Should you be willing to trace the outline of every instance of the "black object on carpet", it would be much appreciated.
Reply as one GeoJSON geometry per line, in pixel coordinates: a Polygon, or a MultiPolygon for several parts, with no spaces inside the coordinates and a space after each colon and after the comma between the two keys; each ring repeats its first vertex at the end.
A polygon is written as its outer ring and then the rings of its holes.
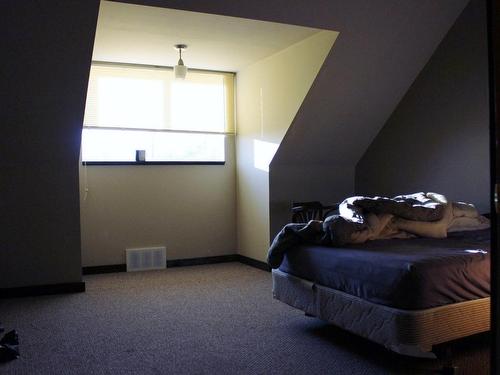
{"type": "MultiPolygon", "coordinates": [[[[18,347],[19,343],[18,336],[15,330],[11,330],[3,336],[0,340],[0,363],[10,361],[19,358],[19,351],[18,347]]],[[[0,334],[4,332],[5,330],[0,322],[0,334]]]]}

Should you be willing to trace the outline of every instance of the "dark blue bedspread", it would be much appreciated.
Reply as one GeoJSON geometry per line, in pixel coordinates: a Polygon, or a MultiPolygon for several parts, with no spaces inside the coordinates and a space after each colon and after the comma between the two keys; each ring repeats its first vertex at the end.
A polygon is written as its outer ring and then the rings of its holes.
{"type": "Polygon", "coordinates": [[[339,248],[304,244],[298,245],[287,251],[279,269],[284,272],[339,290],[375,303],[402,309],[422,309],[490,296],[490,230],[451,233],[447,239],[434,239],[426,238],[382,240],[370,241],[361,245],[346,245],[339,248]]]}

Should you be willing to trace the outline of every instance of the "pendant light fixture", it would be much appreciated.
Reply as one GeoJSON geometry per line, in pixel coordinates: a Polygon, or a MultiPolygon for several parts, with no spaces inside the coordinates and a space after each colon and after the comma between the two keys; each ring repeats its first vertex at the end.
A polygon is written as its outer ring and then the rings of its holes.
{"type": "Polygon", "coordinates": [[[182,44],[177,44],[173,47],[179,51],[179,59],[177,65],[174,66],[174,75],[175,79],[183,79],[186,77],[187,69],[182,59],[182,51],[186,49],[188,45],[182,44]]]}

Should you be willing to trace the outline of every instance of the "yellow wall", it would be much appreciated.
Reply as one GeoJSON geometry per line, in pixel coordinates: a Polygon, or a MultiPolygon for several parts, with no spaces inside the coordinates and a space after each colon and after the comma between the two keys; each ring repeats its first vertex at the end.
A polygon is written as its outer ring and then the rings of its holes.
{"type": "Polygon", "coordinates": [[[268,172],[255,167],[255,159],[263,156],[262,152],[255,152],[255,143],[266,146],[279,145],[304,99],[338,34],[331,31],[321,31],[308,38],[245,68],[237,74],[237,139],[236,146],[237,168],[237,211],[238,253],[264,262],[269,244],[269,181],[268,172]]]}
{"type": "Polygon", "coordinates": [[[123,166],[89,166],[80,168],[81,216],[82,238],[82,266],[112,265],[125,263],[125,248],[157,246],[167,246],[167,259],[175,259],[204,257],[236,253],[236,218],[234,136],[228,135],[226,139],[226,163],[223,167],[219,165],[177,166],[173,165],[123,166]],[[85,199],[85,184],[89,190],[85,199]]]}
{"type": "Polygon", "coordinates": [[[80,169],[82,247],[82,266],[112,265],[125,263],[125,249],[135,247],[166,246],[168,259],[194,258],[238,253],[259,260],[265,260],[269,239],[269,210],[268,173],[254,167],[254,140],[279,144],[292,121],[337,36],[336,32],[322,31],[309,38],[245,68],[237,74],[236,92],[237,100],[236,145],[234,136],[226,136],[226,166],[90,166],[80,169]],[[85,195],[85,185],[89,189],[85,195]]]}

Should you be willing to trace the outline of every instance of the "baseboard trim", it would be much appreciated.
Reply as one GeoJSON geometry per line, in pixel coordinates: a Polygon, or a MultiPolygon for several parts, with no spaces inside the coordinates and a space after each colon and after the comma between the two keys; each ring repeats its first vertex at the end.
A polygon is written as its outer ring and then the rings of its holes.
{"type": "Polygon", "coordinates": [[[269,272],[271,271],[271,269],[267,263],[251,258],[238,254],[237,256],[237,260],[241,263],[269,272]]]}
{"type": "MultiPolygon", "coordinates": [[[[74,293],[85,292],[85,282],[81,282],[41,285],[7,288],[0,288],[0,299],[22,297],[59,294],[74,293]]],[[[269,272],[270,268],[266,263],[238,254],[195,258],[171,260],[167,260],[167,268],[211,264],[231,262],[238,262],[269,272]]],[[[86,275],[121,272],[126,272],[126,264],[117,264],[115,265],[93,266],[82,267],[82,274],[86,275]]]]}
{"type": "Polygon", "coordinates": [[[227,255],[206,257],[192,258],[172,260],[167,260],[167,268],[177,267],[190,266],[210,264],[233,262],[238,261],[236,253],[235,254],[227,255]]]}
{"type": "Polygon", "coordinates": [[[87,275],[109,273],[126,272],[126,264],[115,264],[117,265],[113,265],[91,266],[87,266],[82,268],[82,275],[87,275]]]}
{"type": "MultiPolygon", "coordinates": [[[[231,255],[226,255],[206,257],[190,258],[185,259],[167,260],[167,268],[202,265],[232,262],[238,262],[269,272],[270,268],[266,263],[238,254],[229,254],[231,255]]],[[[117,265],[87,266],[82,268],[82,274],[86,275],[121,272],[126,272],[126,264],[115,264],[117,265]]]]}
{"type": "Polygon", "coordinates": [[[74,293],[79,293],[85,291],[85,282],[81,282],[67,283],[44,285],[26,286],[22,287],[6,288],[0,288],[0,299],[22,297],[59,294],[74,293]]]}
{"type": "MultiPolygon", "coordinates": [[[[230,254],[232,255],[227,255],[207,257],[191,258],[183,259],[167,260],[167,268],[189,266],[220,263],[231,262],[239,261],[236,254],[230,254]]],[[[122,272],[126,272],[126,264],[114,264],[116,265],[87,266],[82,268],[82,274],[85,275],[122,272]]]]}

